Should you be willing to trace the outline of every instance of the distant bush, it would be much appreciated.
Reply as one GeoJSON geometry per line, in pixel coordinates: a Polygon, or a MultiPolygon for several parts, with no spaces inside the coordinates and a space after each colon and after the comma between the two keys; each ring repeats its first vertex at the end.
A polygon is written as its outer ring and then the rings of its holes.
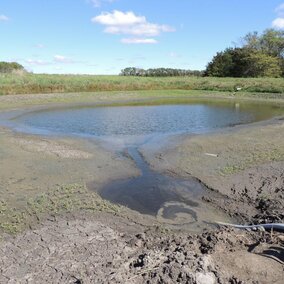
{"type": "Polygon", "coordinates": [[[26,71],[22,65],[18,63],[14,62],[0,62],[0,73],[12,73],[16,72],[14,73],[21,72],[26,72],[26,71]]]}
{"type": "Polygon", "coordinates": [[[176,69],[172,68],[153,68],[145,70],[141,68],[132,67],[128,67],[124,69],[122,69],[120,75],[123,76],[131,76],[152,77],[168,77],[189,76],[193,76],[197,77],[203,75],[203,71],[193,70],[176,69]]]}

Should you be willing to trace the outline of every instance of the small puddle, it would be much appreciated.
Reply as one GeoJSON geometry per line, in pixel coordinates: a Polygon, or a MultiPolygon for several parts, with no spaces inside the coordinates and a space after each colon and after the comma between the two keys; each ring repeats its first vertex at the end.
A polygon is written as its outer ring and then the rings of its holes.
{"type": "Polygon", "coordinates": [[[194,231],[199,231],[209,226],[213,226],[213,221],[230,221],[225,214],[217,210],[202,200],[202,197],[208,195],[208,192],[204,185],[194,178],[184,179],[161,174],[153,171],[145,161],[136,147],[128,147],[127,154],[135,161],[136,165],[141,171],[141,175],[134,178],[119,180],[105,186],[98,191],[99,195],[103,198],[115,203],[120,204],[144,214],[155,216],[161,222],[174,227],[185,227],[189,230],[194,231]]]}

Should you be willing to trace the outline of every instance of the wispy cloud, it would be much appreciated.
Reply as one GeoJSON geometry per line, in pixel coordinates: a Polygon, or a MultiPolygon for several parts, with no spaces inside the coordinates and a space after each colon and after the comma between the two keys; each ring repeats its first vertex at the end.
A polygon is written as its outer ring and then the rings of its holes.
{"type": "Polygon", "coordinates": [[[2,21],[5,22],[3,21],[8,21],[11,19],[7,16],[2,14],[1,16],[0,14],[0,22],[2,21]]]}
{"type": "Polygon", "coordinates": [[[25,60],[28,65],[41,66],[52,64],[50,62],[38,59],[28,59],[26,60],[25,60]]]}
{"type": "Polygon", "coordinates": [[[159,35],[163,32],[170,32],[174,31],[172,28],[164,25],[160,25],[148,23],[144,23],[142,24],[130,26],[112,26],[108,27],[103,30],[107,33],[114,34],[125,34],[139,36],[157,36],[159,35]]]}
{"type": "Polygon", "coordinates": [[[97,64],[92,63],[89,63],[85,64],[86,66],[93,67],[97,67],[99,65],[97,64]]]}
{"type": "Polygon", "coordinates": [[[284,13],[284,3],[280,4],[275,10],[275,12],[279,15],[283,15],[284,13]]]}
{"type": "Polygon", "coordinates": [[[278,17],[272,22],[272,27],[278,29],[284,29],[284,3],[282,3],[282,4],[278,6],[275,10],[276,13],[278,17]]]}
{"type": "Polygon", "coordinates": [[[55,55],[53,59],[55,59],[53,60],[58,63],[69,64],[74,63],[76,62],[72,59],[68,57],[61,55],[55,55]]]}
{"type": "Polygon", "coordinates": [[[45,47],[45,45],[40,43],[39,43],[35,45],[35,47],[41,49],[45,47]]]}
{"type": "Polygon", "coordinates": [[[171,58],[180,58],[181,56],[181,55],[175,52],[170,52],[169,55],[171,58]]]}
{"type": "Polygon", "coordinates": [[[120,40],[122,41],[120,42],[127,44],[155,44],[159,42],[155,39],[149,38],[124,38],[120,40]]]}
{"type": "Polygon", "coordinates": [[[122,39],[121,42],[126,43],[157,43],[157,40],[153,39],[145,38],[146,37],[154,37],[158,36],[162,33],[167,32],[173,32],[176,30],[172,27],[167,25],[162,25],[148,22],[145,16],[137,16],[133,11],[123,12],[115,10],[112,12],[104,12],[97,16],[92,18],[91,21],[98,24],[105,26],[104,32],[106,33],[119,35],[122,34],[126,35],[135,36],[135,38],[122,39]]]}
{"type": "Polygon", "coordinates": [[[102,6],[103,3],[111,3],[117,1],[115,0],[89,0],[89,2],[93,4],[93,6],[97,8],[102,6]]]}

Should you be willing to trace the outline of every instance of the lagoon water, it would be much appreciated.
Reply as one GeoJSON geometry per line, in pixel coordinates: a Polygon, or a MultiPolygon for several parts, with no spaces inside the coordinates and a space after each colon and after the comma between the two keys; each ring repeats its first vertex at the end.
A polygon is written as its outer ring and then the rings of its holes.
{"type": "Polygon", "coordinates": [[[169,105],[147,106],[91,107],[87,107],[60,109],[54,109],[26,114],[19,119],[21,123],[34,129],[56,133],[89,135],[100,136],[121,136],[158,134],[173,133],[202,133],[229,126],[251,122],[256,120],[256,114],[248,111],[243,111],[234,105],[224,107],[201,104],[187,105],[169,105]]]}
{"type": "Polygon", "coordinates": [[[165,100],[162,104],[158,102],[149,105],[149,102],[144,104],[140,102],[138,105],[114,106],[103,106],[97,105],[77,106],[58,108],[50,108],[26,113],[13,119],[21,127],[32,132],[70,134],[75,134],[100,137],[113,137],[142,136],[160,134],[199,133],[209,132],[216,129],[263,120],[274,116],[280,110],[275,105],[230,101],[182,99],[182,100],[175,99],[171,101],[165,100]]]}
{"type": "Polygon", "coordinates": [[[184,226],[193,231],[199,231],[214,221],[229,221],[226,216],[203,201],[202,197],[208,194],[205,186],[193,178],[183,179],[176,177],[172,177],[153,171],[145,161],[139,151],[139,147],[151,143],[156,147],[170,136],[177,134],[195,134],[209,132],[226,127],[258,121],[272,117],[280,110],[276,107],[269,105],[229,102],[188,101],[168,104],[144,105],[112,106],[86,106],[62,108],[54,108],[26,113],[13,119],[20,130],[25,130],[29,132],[47,134],[80,135],[90,137],[103,141],[117,151],[126,154],[134,160],[141,173],[140,176],[124,180],[118,180],[102,187],[97,191],[103,198],[128,207],[141,213],[154,216],[160,221],[173,226],[184,226]],[[122,142],[117,148],[117,141],[122,142]]]}

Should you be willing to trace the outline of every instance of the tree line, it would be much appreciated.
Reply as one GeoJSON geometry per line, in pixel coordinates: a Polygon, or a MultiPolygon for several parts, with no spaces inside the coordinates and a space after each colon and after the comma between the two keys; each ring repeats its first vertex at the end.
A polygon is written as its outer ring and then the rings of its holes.
{"type": "Polygon", "coordinates": [[[239,47],[230,47],[222,51],[217,53],[209,63],[204,71],[197,71],[177,69],[167,68],[158,68],[145,70],[140,68],[132,67],[127,67],[121,71],[120,75],[125,76],[163,77],[172,76],[201,76],[224,77],[284,77],[284,31],[269,29],[260,34],[256,32],[249,33],[241,39],[241,43],[239,47]]]}
{"type": "Polygon", "coordinates": [[[157,77],[186,76],[201,76],[203,75],[203,71],[195,70],[173,69],[175,68],[153,68],[145,70],[145,69],[133,67],[128,67],[124,69],[122,69],[120,75],[123,76],[132,76],[153,77],[157,77]]]}

